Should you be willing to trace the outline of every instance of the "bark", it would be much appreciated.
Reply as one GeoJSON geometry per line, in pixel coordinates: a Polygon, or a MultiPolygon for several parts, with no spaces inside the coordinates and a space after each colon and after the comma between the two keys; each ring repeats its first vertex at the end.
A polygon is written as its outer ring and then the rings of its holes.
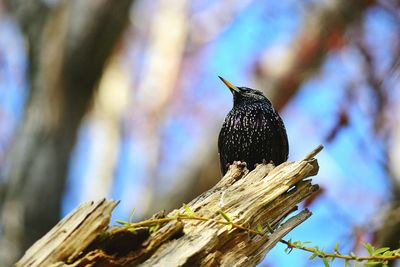
{"type": "Polygon", "coordinates": [[[22,123],[16,137],[9,161],[6,177],[7,182],[1,214],[3,237],[0,243],[0,260],[7,266],[16,260],[25,249],[57,223],[60,212],[60,205],[71,151],[75,142],[80,123],[90,104],[105,63],[128,20],[130,7],[132,0],[113,1],[109,0],[95,1],[77,1],[61,1],[50,7],[39,1],[10,1],[9,6],[24,32],[29,45],[30,58],[29,69],[31,84],[29,99],[22,123]]]}
{"type": "Polygon", "coordinates": [[[281,238],[311,215],[310,211],[304,210],[282,223],[296,209],[298,204],[318,189],[318,185],[313,185],[311,179],[305,179],[318,173],[318,162],[313,158],[323,147],[318,147],[302,160],[295,162],[287,162],[277,166],[261,164],[249,174],[244,163],[235,162],[219,183],[190,202],[187,206],[171,212],[166,216],[158,214],[152,217],[159,219],[158,228],[150,234],[148,228],[138,227],[132,232],[123,227],[105,230],[111,211],[116,205],[115,201],[101,201],[97,203],[84,204],[65,218],[40,240],[33,245],[17,263],[16,266],[159,266],[256,266],[281,238]],[[236,227],[223,224],[217,221],[227,222],[221,211],[232,217],[232,222],[254,230],[259,225],[264,225],[263,236],[236,227]],[[166,218],[188,213],[188,206],[193,213],[192,216],[212,219],[207,221],[186,219],[161,221],[166,218]],[[270,234],[266,224],[275,230],[270,234]]]}

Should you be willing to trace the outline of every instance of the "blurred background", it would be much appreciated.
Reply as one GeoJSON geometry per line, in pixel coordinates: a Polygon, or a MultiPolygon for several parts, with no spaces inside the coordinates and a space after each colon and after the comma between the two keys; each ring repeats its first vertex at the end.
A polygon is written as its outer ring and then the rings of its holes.
{"type": "MultiPolygon", "coordinates": [[[[290,160],[297,160],[321,143],[326,147],[318,156],[321,171],[313,180],[321,186],[321,191],[305,204],[314,215],[286,237],[309,242],[330,251],[338,241],[341,253],[353,252],[363,254],[362,242],[369,242],[377,246],[399,247],[400,231],[400,0],[309,0],[263,1],[241,0],[207,1],[191,0],[118,1],[106,0],[87,1],[81,0],[0,0],[0,266],[9,266],[36,240],[81,202],[105,197],[121,200],[112,219],[127,220],[133,209],[138,220],[159,210],[176,208],[214,185],[220,178],[216,142],[223,119],[232,106],[232,96],[216,75],[220,75],[236,85],[260,89],[269,97],[285,121],[290,143],[290,160]]],[[[259,266],[323,266],[320,260],[308,261],[309,254],[295,250],[287,256],[282,245],[278,245],[259,266]]],[[[336,260],[331,266],[342,266],[343,262],[336,260]]]]}

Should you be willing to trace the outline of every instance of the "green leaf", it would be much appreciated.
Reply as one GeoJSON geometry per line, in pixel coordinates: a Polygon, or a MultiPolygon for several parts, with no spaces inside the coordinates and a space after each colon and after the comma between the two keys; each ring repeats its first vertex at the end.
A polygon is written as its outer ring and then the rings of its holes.
{"type": "Polygon", "coordinates": [[[383,253],[391,249],[388,247],[381,247],[383,248],[379,248],[375,250],[374,255],[382,254],[383,253]]]}
{"type": "Polygon", "coordinates": [[[185,210],[185,212],[189,217],[193,217],[194,215],[194,213],[188,205],[184,203],[183,206],[185,210]]]}
{"type": "Polygon", "coordinates": [[[345,259],[344,264],[345,267],[350,266],[351,267],[351,264],[349,260],[347,259],[345,259]]]}
{"type": "MultiPolygon", "coordinates": [[[[288,254],[290,254],[293,249],[294,248],[292,248],[288,246],[287,249],[286,247],[284,251],[288,254]]],[[[292,243],[290,241],[287,242],[292,243]]]]}
{"type": "Polygon", "coordinates": [[[233,219],[230,217],[231,216],[221,210],[219,210],[219,214],[227,221],[229,222],[233,222],[233,219]]]}
{"type": "Polygon", "coordinates": [[[157,225],[153,225],[149,227],[149,232],[150,234],[156,232],[159,228],[159,224],[155,224],[157,225]]]}
{"type": "Polygon", "coordinates": [[[128,221],[118,220],[117,218],[116,223],[126,226],[130,224],[128,221]]]}
{"type": "Polygon", "coordinates": [[[396,253],[393,251],[387,251],[383,253],[383,256],[392,256],[396,253]]]}
{"type": "Polygon", "coordinates": [[[259,225],[258,223],[257,227],[257,231],[260,233],[263,233],[263,228],[260,223],[259,225]]]}
{"type": "Polygon", "coordinates": [[[373,255],[375,250],[374,246],[372,246],[372,245],[368,243],[364,243],[363,245],[367,251],[368,251],[369,255],[373,255]]]}
{"type": "Polygon", "coordinates": [[[329,258],[328,257],[326,258],[322,258],[323,262],[325,267],[330,267],[329,262],[329,258]]]}
{"type": "Polygon", "coordinates": [[[128,231],[134,234],[136,234],[137,233],[135,228],[133,227],[129,227],[131,228],[127,228],[128,231]]]}
{"type": "Polygon", "coordinates": [[[313,253],[309,258],[309,260],[313,260],[314,258],[318,256],[318,254],[317,253],[313,253]]]}
{"type": "Polygon", "coordinates": [[[354,252],[350,252],[350,255],[352,258],[356,258],[356,256],[354,252]]]}
{"type": "Polygon", "coordinates": [[[339,254],[338,247],[339,249],[339,243],[337,242],[334,247],[334,252],[335,252],[339,254]]]}

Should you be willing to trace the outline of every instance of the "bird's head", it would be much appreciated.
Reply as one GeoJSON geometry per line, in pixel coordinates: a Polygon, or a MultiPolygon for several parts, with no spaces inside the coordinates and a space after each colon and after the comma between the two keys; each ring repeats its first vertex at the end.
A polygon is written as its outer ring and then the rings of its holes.
{"type": "Polygon", "coordinates": [[[219,76],[218,76],[230,90],[233,95],[234,105],[234,106],[238,106],[244,104],[250,104],[260,102],[266,103],[270,105],[271,105],[271,102],[264,95],[261,91],[253,89],[246,87],[239,87],[235,86],[223,78],[219,76]]]}

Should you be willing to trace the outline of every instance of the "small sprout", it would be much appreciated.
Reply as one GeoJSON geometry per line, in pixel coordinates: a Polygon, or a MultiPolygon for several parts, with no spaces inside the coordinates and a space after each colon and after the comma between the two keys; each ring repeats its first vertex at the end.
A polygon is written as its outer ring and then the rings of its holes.
{"type": "Polygon", "coordinates": [[[374,255],[379,255],[389,250],[391,248],[387,247],[381,247],[383,248],[379,248],[375,250],[374,255]]]}
{"type": "Polygon", "coordinates": [[[193,217],[194,215],[194,213],[188,205],[184,203],[183,206],[185,210],[185,212],[189,217],[193,217]]]}
{"type": "Polygon", "coordinates": [[[334,252],[338,254],[340,254],[338,250],[339,246],[339,243],[336,243],[334,247],[334,252]]]}
{"type": "Polygon", "coordinates": [[[383,256],[393,256],[395,253],[395,251],[387,251],[383,253],[383,256]]]}
{"type": "Polygon", "coordinates": [[[130,223],[128,221],[118,220],[117,218],[116,223],[117,223],[124,226],[128,226],[130,223]]]}
{"type": "Polygon", "coordinates": [[[228,222],[232,223],[233,221],[233,220],[230,215],[229,215],[221,210],[219,210],[218,213],[228,222]]]}
{"type": "Polygon", "coordinates": [[[329,262],[329,257],[326,257],[322,258],[322,259],[325,267],[330,267],[329,262]]]}
{"type": "Polygon", "coordinates": [[[368,251],[369,255],[373,255],[375,250],[374,246],[372,246],[372,245],[368,243],[364,243],[363,245],[366,250],[368,251]]]}
{"type": "Polygon", "coordinates": [[[157,231],[158,230],[160,225],[158,224],[156,224],[149,227],[149,233],[151,234],[157,231]]]}
{"type": "Polygon", "coordinates": [[[263,228],[261,224],[258,224],[256,229],[258,229],[256,230],[260,233],[263,233],[263,231],[264,233],[263,228]]]}
{"type": "Polygon", "coordinates": [[[318,256],[318,253],[314,252],[309,258],[309,260],[313,260],[314,258],[318,256]]]}
{"type": "Polygon", "coordinates": [[[134,234],[138,233],[137,232],[135,228],[134,227],[131,227],[127,228],[128,231],[134,234]]]}

